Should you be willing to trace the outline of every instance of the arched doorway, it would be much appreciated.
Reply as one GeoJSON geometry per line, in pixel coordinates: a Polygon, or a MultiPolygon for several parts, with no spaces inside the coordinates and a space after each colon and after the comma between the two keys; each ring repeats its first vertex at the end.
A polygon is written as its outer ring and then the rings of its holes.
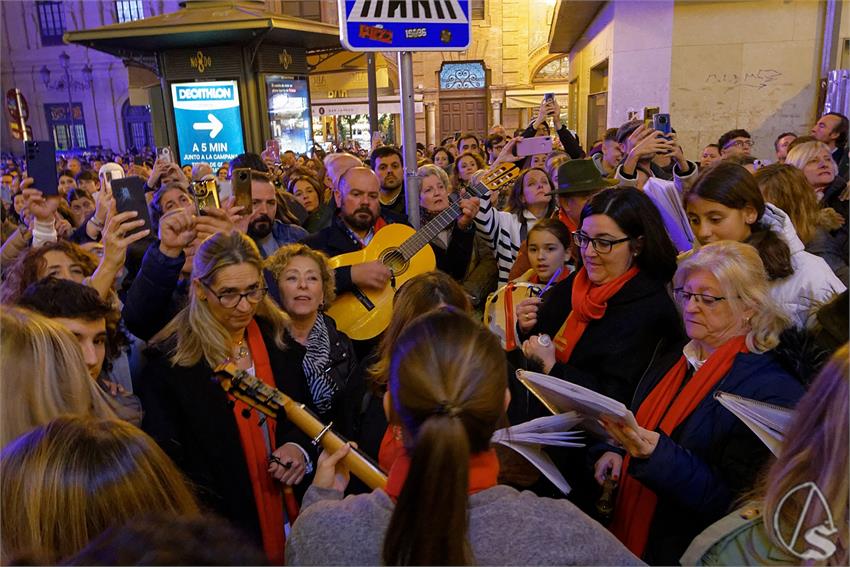
{"type": "Polygon", "coordinates": [[[124,103],[122,110],[122,121],[124,126],[125,140],[127,149],[133,148],[140,150],[147,146],[151,147],[155,146],[153,137],[150,108],[147,106],[140,106],[130,105],[129,100],[124,103]]]}
{"type": "Polygon", "coordinates": [[[487,89],[486,70],[482,61],[469,61],[465,62],[447,62],[442,64],[439,75],[439,141],[458,132],[471,132],[483,138],[487,131],[487,89]]]}

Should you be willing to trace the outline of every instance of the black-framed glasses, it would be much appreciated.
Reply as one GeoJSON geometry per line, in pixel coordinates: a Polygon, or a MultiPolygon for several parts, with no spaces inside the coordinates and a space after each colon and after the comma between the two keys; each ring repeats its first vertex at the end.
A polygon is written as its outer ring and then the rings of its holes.
{"type": "Polygon", "coordinates": [[[743,148],[751,148],[754,146],[754,142],[751,140],[735,140],[727,143],[724,147],[725,150],[732,146],[737,146],[743,148]]]}
{"type": "Polygon", "coordinates": [[[602,238],[592,238],[580,231],[577,231],[572,234],[574,243],[580,248],[586,248],[590,243],[597,253],[604,254],[610,253],[615,245],[625,242],[630,241],[632,237],[627,237],[619,239],[613,240],[602,238]]]}
{"type": "Polygon", "coordinates": [[[696,303],[708,307],[714,307],[717,303],[727,299],[724,297],[718,297],[707,294],[698,293],[694,293],[686,291],[682,288],[677,288],[673,290],[675,298],[683,305],[687,305],[692,298],[695,299],[696,303]]]}
{"type": "Polygon", "coordinates": [[[264,287],[253,289],[243,293],[235,292],[229,292],[221,294],[214,291],[207,283],[202,284],[217,298],[222,307],[229,309],[234,308],[241,302],[243,298],[247,300],[249,304],[255,305],[261,302],[267,296],[268,289],[264,287]]]}

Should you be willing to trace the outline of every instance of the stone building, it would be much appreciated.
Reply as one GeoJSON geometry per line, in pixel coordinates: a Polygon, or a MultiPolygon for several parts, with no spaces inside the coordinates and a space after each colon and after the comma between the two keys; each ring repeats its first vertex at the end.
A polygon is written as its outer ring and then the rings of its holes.
{"type": "MultiPolygon", "coordinates": [[[[845,0],[764,0],[721,2],[672,1],[471,0],[473,42],[465,52],[422,52],[413,54],[418,140],[434,144],[462,129],[484,134],[488,125],[501,122],[508,130],[528,125],[545,93],[555,93],[566,122],[586,145],[645,107],[657,107],[670,115],[690,157],[728,128],[748,127],[756,139],[755,154],[769,158],[774,135],[785,130],[806,131],[820,108],[820,81],[826,69],[850,66],[850,8],[845,0]]],[[[141,61],[123,60],[94,50],[61,43],[62,33],[179,11],[178,0],[16,1],[0,1],[3,23],[2,89],[20,88],[30,104],[30,123],[36,138],[54,137],[60,147],[99,146],[122,149],[154,142],[148,109],[150,88],[160,82],[141,61]]],[[[363,135],[362,118],[366,111],[366,56],[342,51],[322,51],[308,56],[313,133],[317,139],[363,135]]],[[[381,124],[398,136],[398,71],[396,53],[381,53],[376,56],[381,124]]],[[[257,0],[249,3],[275,13],[338,24],[336,0],[257,0]]],[[[5,114],[1,149],[20,152],[20,143],[11,139],[5,114]]]]}

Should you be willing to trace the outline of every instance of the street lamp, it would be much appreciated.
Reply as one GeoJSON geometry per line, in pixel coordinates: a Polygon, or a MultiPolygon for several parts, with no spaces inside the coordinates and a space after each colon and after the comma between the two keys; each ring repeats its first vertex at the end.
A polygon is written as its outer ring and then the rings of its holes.
{"type": "Polygon", "coordinates": [[[59,57],[61,66],[64,70],[66,79],[65,82],[68,94],[68,107],[69,129],[69,139],[72,149],[76,147],[75,142],[76,139],[75,134],[72,97],[72,90],[70,72],[70,57],[64,50],[59,57]]]}

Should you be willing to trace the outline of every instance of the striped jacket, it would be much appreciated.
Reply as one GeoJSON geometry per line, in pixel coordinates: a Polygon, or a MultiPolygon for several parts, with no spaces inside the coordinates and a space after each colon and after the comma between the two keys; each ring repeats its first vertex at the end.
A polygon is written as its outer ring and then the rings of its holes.
{"type": "Polygon", "coordinates": [[[501,286],[509,281],[509,274],[517,256],[524,237],[539,219],[527,209],[523,211],[521,218],[515,213],[494,210],[489,199],[481,199],[481,206],[475,218],[475,224],[479,233],[495,254],[498,267],[498,285],[501,286]]]}

